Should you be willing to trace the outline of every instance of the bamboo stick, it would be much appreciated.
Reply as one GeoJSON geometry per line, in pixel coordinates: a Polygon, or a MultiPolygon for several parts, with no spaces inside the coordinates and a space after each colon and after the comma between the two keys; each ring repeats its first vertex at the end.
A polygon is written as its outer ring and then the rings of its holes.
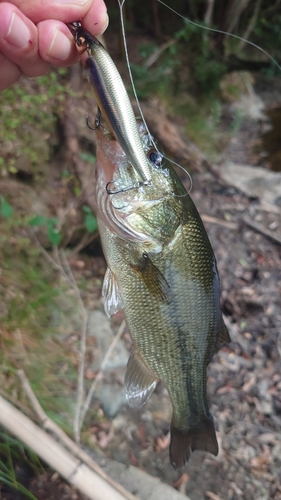
{"type": "Polygon", "coordinates": [[[48,434],[35,424],[27,417],[1,396],[0,397],[0,423],[10,432],[30,448],[42,459],[61,475],[65,479],[83,493],[88,496],[90,500],[125,500],[124,496],[116,490],[100,476],[79,460],[74,457],[68,452],[48,434]]]}
{"type": "Polygon", "coordinates": [[[77,459],[85,464],[100,476],[124,497],[125,500],[140,500],[134,495],[133,495],[122,486],[111,478],[98,464],[53,421],[46,415],[30,385],[30,384],[23,370],[18,370],[18,375],[22,384],[22,386],[38,418],[40,423],[47,433],[51,433],[70,454],[77,459]]]}

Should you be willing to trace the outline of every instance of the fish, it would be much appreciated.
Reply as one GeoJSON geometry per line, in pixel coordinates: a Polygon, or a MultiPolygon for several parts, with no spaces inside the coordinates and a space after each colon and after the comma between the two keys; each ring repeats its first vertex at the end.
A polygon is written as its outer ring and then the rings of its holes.
{"type": "MultiPolygon", "coordinates": [[[[123,144],[114,133],[111,120],[102,111],[96,126],[96,178],[97,218],[104,254],[108,265],[102,289],[105,311],[109,318],[122,309],[132,340],[132,346],[126,370],[124,385],[126,398],[132,408],[141,408],[161,380],[168,390],[173,409],[170,432],[170,461],[175,468],[182,468],[196,449],[218,455],[218,446],[213,418],[209,408],[207,396],[207,367],[213,356],[230,338],[222,316],[220,305],[220,284],[215,256],[202,221],[193,201],[171,164],[154,146],[154,142],[142,120],[136,120],[138,136],[143,150],[150,183],[138,183],[139,172],[123,144]]],[[[126,111],[124,106],[120,111],[122,117],[126,111]]],[[[104,81],[104,86],[112,84],[104,81]]]]}
{"type": "MultiPolygon", "coordinates": [[[[108,265],[102,291],[106,313],[110,317],[122,308],[132,340],[132,347],[125,377],[125,390],[127,401],[131,407],[138,408],[143,405],[160,380],[164,383],[169,393],[173,408],[170,451],[171,462],[175,468],[183,467],[193,450],[202,450],[217,455],[218,447],[213,418],[209,410],[206,391],[206,369],[214,353],[230,339],[221,314],[219,280],[215,256],[199,214],[191,198],[168,161],[161,165],[151,163],[151,185],[122,191],[122,186],[133,185],[136,176],[121,147],[104,128],[98,128],[97,132],[97,217],[104,254],[108,265]],[[105,188],[109,181],[116,184],[116,194],[108,194],[105,188]]],[[[139,128],[147,158],[155,155],[144,126],[141,122],[139,128]]]]}

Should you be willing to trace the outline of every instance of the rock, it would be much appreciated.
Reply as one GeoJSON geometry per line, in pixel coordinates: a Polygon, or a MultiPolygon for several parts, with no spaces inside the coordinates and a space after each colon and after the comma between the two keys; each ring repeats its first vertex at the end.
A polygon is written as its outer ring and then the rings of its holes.
{"type": "Polygon", "coordinates": [[[101,403],[103,409],[109,418],[113,418],[116,416],[123,405],[126,404],[126,400],[125,393],[123,387],[118,384],[111,381],[109,382],[105,380],[99,383],[96,389],[94,394],[94,398],[98,399],[101,403]]]}
{"type": "Polygon", "coordinates": [[[254,87],[255,80],[250,72],[242,71],[235,71],[225,75],[219,84],[223,99],[231,104],[230,108],[232,112],[236,113],[238,111],[244,117],[255,121],[266,120],[266,116],[264,113],[265,104],[259,95],[256,94],[254,87]]]}
{"type": "Polygon", "coordinates": [[[149,475],[143,471],[132,466],[128,466],[111,460],[106,462],[105,469],[106,473],[118,482],[133,494],[137,496],[141,500],[190,500],[190,498],[180,493],[170,486],[161,482],[158,478],[149,475]]]}
{"type": "Polygon", "coordinates": [[[243,116],[248,118],[254,121],[266,120],[266,116],[264,113],[265,104],[261,99],[256,93],[252,91],[243,95],[240,100],[232,104],[231,109],[235,112],[240,111],[243,116]]]}
{"type": "Polygon", "coordinates": [[[279,206],[281,205],[281,172],[273,172],[261,167],[255,167],[228,162],[221,165],[221,177],[229,184],[235,187],[245,194],[249,197],[259,198],[260,202],[271,205],[275,204],[279,206]]]}
{"type": "MultiPolygon", "coordinates": [[[[89,336],[94,337],[96,342],[93,348],[93,355],[94,359],[90,370],[96,371],[99,369],[103,360],[104,356],[113,340],[114,336],[112,330],[110,321],[105,314],[105,313],[99,310],[94,310],[89,313],[88,328],[89,336]]],[[[105,371],[109,371],[113,369],[126,366],[128,359],[128,352],[122,340],[120,340],[117,344],[105,367],[105,371]]]]}
{"type": "MultiPolygon", "coordinates": [[[[114,377],[110,377],[109,371],[120,369],[124,369],[127,363],[129,354],[122,339],[117,344],[106,364],[104,369],[105,375],[104,379],[99,383],[93,396],[100,401],[103,409],[109,418],[114,418],[120,409],[126,402],[123,386],[118,383],[114,377]]],[[[93,372],[98,371],[106,353],[114,338],[111,324],[105,313],[99,310],[89,311],[88,328],[88,335],[94,337],[95,341],[93,348],[93,361],[89,369],[93,372]]],[[[123,373],[119,376],[123,378],[123,373]]]]}

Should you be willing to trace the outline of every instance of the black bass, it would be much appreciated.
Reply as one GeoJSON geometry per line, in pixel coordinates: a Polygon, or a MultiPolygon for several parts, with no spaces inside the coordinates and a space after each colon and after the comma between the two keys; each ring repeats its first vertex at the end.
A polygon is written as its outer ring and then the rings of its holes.
{"type": "MultiPolygon", "coordinates": [[[[136,175],[118,143],[107,134],[105,129],[99,128],[97,132],[97,187],[98,221],[102,243],[108,266],[103,287],[105,309],[109,317],[122,308],[133,343],[125,378],[125,388],[127,400],[132,407],[141,407],[153,391],[158,381],[162,380],[167,388],[172,402],[173,412],[171,431],[170,458],[174,467],[182,467],[188,459],[192,450],[204,450],[217,455],[218,449],[213,420],[208,407],[206,391],[206,368],[215,352],[230,339],[222,318],[219,301],[219,281],[215,257],[202,222],[195,206],[176,174],[168,162],[162,166],[151,164],[151,185],[137,188],[122,192],[122,188],[135,183],[136,175]],[[108,194],[106,187],[109,182],[115,185],[117,194],[108,194]]],[[[157,153],[152,150],[144,126],[140,124],[143,146],[148,159],[157,157],[157,153]]]]}

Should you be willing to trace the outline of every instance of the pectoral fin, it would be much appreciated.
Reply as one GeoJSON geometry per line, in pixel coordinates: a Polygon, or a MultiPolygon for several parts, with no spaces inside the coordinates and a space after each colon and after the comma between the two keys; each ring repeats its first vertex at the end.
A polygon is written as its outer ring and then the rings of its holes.
{"type": "Polygon", "coordinates": [[[143,405],[154,390],[157,384],[158,380],[155,376],[147,367],[139,354],[132,349],[130,357],[128,361],[124,385],[126,398],[130,406],[134,408],[138,408],[143,405]]]}
{"type": "Polygon", "coordinates": [[[161,272],[153,263],[148,255],[144,252],[143,256],[138,264],[131,264],[131,267],[137,272],[141,279],[148,289],[151,294],[155,297],[159,297],[163,301],[170,304],[171,298],[171,291],[169,286],[165,278],[161,272]]]}
{"type": "Polygon", "coordinates": [[[102,290],[102,295],[104,298],[104,307],[106,315],[110,317],[118,311],[123,308],[123,301],[119,289],[117,281],[114,275],[108,267],[104,279],[102,290]]]}

